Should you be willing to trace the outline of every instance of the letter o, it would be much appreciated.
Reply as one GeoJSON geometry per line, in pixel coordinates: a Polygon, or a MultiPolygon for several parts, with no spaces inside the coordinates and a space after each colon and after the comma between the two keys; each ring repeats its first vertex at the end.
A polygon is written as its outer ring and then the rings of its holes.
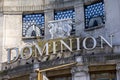
{"type": "Polygon", "coordinates": [[[91,37],[86,37],[83,41],[83,47],[88,50],[91,50],[95,48],[97,44],[96,39],[95,38],[90,36],[91,37]],[[93,47],[91,48],[87,48],[86,43],[87,38],[88,39],[92,39],[93,41],[93,47]]]}
{"type": "Polygon", "coordinates": [[[32,47],[30,46],[25,46],[21,49],[20,54],[22,59],[29,59],[32,55],[32,47]],[[25,48],[29,49],[30,53],[28,57],[24,57],[24,53],[23,52],[25,48]]]}

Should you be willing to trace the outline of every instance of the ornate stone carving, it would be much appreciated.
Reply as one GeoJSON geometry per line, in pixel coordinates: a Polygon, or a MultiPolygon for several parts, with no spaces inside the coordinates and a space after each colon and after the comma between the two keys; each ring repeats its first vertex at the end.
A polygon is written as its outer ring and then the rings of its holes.
{"type": "Polygon", "coordinates": [[[71,73],[82,72],[88,72],[88,66],[83,66],[85,65],[81,66],[77,66],[72,68],[71,73]]]}
{"type": "Polygon", "coordinates": [[[70,33],[72,29],[72,20],[70,19],[65,19],[63,20],[50,21],[49,23],[48,26],[50,29],[49,31],[51,36],[51,39],[60,38],[62,38],[70,36],[70,33]]]}
{"type": "Polygon", "coordinates": [[[35,25],[31,25],[31,27],[29,27],[26,33],[26,37],[37,36],[41,36],[40,32],[41,34],[40,29],[39,27],[35,25]]]}

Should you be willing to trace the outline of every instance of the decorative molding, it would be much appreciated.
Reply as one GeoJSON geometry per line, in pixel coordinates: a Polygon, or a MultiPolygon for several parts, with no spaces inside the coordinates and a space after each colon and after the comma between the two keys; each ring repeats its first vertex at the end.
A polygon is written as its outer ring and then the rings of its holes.
{"type": "Polygon", "coordinates": [[[16,12],[14,13],[18,12],[31,11],[39,11],[37,10],[41,11],[39,10],[52,9],[62,8],[66,7],[73,6],[77,3],[82,2],[78,0],[68,0],[60,3],[56,2],[58,3],[55,2],[51,3],[44,3],[43,1],[43,4],[40,4],[40,1],[42,0],[34,0],[36,1],[30,0],[30,2],[29,0],[2,0],[1,2],[0,0],[0,11],[3,12],[8,12],[6,13],[10,12],[8,13],[12,12],[16,12]],[[28,2],[29,1],[29,2],[30,3],[32,4],[25,4],[25,3],[29,3],[28,2]],[[11,4],[6,4],[7,2],[7,1],[11,4]],[[13,4],[14,3],[14,5],[10,5],[13,4]]]}

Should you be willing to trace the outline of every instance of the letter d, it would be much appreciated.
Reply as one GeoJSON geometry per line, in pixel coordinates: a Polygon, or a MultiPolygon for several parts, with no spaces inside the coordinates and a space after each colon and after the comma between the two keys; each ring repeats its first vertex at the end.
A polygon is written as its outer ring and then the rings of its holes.
{"type": "Polygon", "coordinates": [[[6,54],[8,54],[7,58],[7,62],[10,63],[12,63],[16,61],[19,57],[18,51],[19,52],[18,48],[7,48],[8,53],[6,54]],[[11,51],[14,50],[16,51],[16,55],[14,59],[12,61],[11,58],[11,53],[12,55],[11,51]]]}

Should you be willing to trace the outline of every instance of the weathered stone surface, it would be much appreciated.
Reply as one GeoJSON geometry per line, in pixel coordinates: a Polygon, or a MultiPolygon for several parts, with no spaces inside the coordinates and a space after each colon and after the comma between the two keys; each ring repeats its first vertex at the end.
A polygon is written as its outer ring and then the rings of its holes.
{"type": "MultiPolygon", "coordinates": [[[[50,35],[49,30],[47,27],[48,23],[48,21],[54,20],[54,11],[57,10],[72,8],[76,9],[75,10],[75,24],[76,30],[75,35],[78,36],[84,37],[87,36],[92,36],[96,38],[98,38],[99,35],[101,35],[107,39],[109,42],[110,40],[110,35],[114,36],[113,37],[113,48],[111,48],[106,45],[105,45],[103,49],[98,48],[98,47],[93,50],[89,51],[87,51],[83,49],[81,51],[75,52],[74,53],[76,54],[91,54],[88,60],[87,61],[88,64],[91,60],[91,62],[93,61],[93,63],[97,63],[98,62],[94,62],[95,60],[101,63],[102,63],[106,64],[107,62],[111,63],[111,62],[115,63],[120,61],[119,59],[120,47],[120,4],[120,0],[104,0],[105,5],[105,24],[101,27],[96,29],[90,30],[85,30],[84,4],[83,0],[60,0],[56,2],[54,1],[56,0],[0,0],[0,63],[3,62],[5,62],[7,58],[7,54],[5,49],[8,48],[18,47],[20,48],[28,42],[32,43],[32,42],[37,40],[33,39],[23,39],[22,36],[22,14],[23,12],[28,13],[40,12],[44,12],[45,16],[45,35],[44,39],[50,39],[50,35]],[[117,53],[119,54],[114,54],[117,53]]],[[[52,62],[52,64],[48,66],[52,66],[51,67],[59,64],[55,63],[58,62],[62,64],[65,64],[71,62],[69,61],[74,62],[74,57],[67,59],[71,54],[72,53],[64,54],[64,55],[60,53],[58,55],[57,53],[58,60],[56,59],[56,61],[52,61],[55,56],[56,55],[51,55],[50,58],[47,56],[46,56],[41,60],[46,61],[47,59],[52,60],[50,61],[41,63],[41,68],[47,67],[49,67],[45,65],[52,62]],[[65,59],[60,59],[63,55],[65,59]]],[[[32,59],[30,59],[30,61],[25,60],[27,61],[22,60],[20,61],[21,65],[32,63],[32,59]]],[[[78,73],[77,73],[72,77],[79,76],[86,76],[86,73],[82,72],[78,73]]],[[[19,61],[15,63],[14,62],[13,66],[9,65],[6,67],[11,68],[16,67],[16,65],[19,65],[19,61]]],[[[84,0],[86,4],[96,0],[84,0]]],[[[11,72],[12,73],[17,72],[17,69],[19,70],[18,71],[22,69],[20,69],[18,67],[15,71],[10,70],[11,72]]],[[[4,75],[5,75],[10,72],[6,72],[5,70],[4,75]]],[[[79,78],[74,78],[74,80],[79,80],[79,78]]],[[[84,77],[80,79],[82,80],[86,78],[84,77]]],[[[118,72],[118,77],[120,73],[120,72],[118,72]]],[[[85,59],[87,56],[85,55],[85,59]]],[[[29,69],[27,70],[31,70],[33,69],[29,69]]]]}

